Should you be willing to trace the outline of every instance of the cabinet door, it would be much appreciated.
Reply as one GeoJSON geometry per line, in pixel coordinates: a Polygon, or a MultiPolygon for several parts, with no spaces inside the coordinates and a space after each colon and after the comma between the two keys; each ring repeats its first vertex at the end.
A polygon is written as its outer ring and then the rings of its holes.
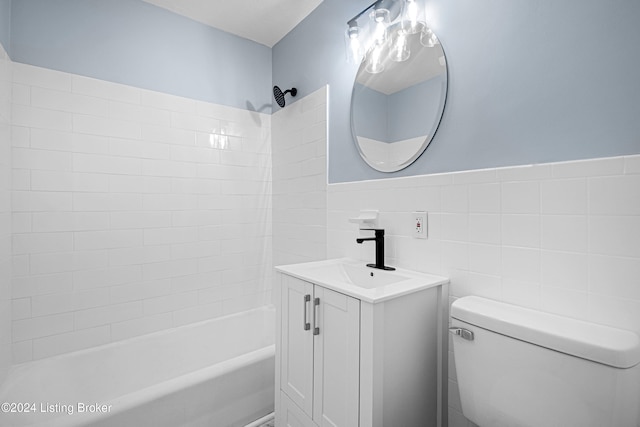
{"type": "Polygon", "coordinates": [[[318,427],[317,426],[308,415],[304,414],[300,408],[289,399],[287,395],[281,392],[281,412],[278,416],[278,426],[281,427],[318,427]]]}
{"type": "Polygon", "coordinates": [[[311,317],[313,313],[313,285],[307,282],[283,274],[281,293],[282,324],[281,373],[281,388],[289,397],[295,403],[311,417],[313,405],[312,397],[313,387],[313,330],[311,317]]]}
{"type": "Polygon", "coordinates": [[[360,346],[360,302],[356,299],[315,285],[315,298],[319,300],[319,305],[314,306],[315,327],[319,328],[314,344],[314,394],[313,419],[320,427],[351,427],[358,426],[359,420],[359,368],[360,346]]]}

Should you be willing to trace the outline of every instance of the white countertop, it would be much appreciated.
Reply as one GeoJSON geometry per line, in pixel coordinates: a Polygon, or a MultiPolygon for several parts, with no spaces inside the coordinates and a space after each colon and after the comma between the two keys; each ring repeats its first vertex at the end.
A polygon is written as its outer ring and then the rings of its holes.
{"type": "Polygon", "coordinates": [[[415,292],[449,283],[449,279],[445,277],[402,269],[397,269],[393,271],[385,271],[365,266],[367,262],[345,258],[313,262],[276,266],[277,271],[371,303],[377,303],[395,298],[415,292]]]}

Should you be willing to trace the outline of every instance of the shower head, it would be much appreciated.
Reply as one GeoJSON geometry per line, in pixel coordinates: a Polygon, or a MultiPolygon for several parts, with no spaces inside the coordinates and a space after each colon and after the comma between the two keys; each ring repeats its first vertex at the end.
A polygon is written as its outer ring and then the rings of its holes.
{"type": "Polygon", "coordinates": [[[283,92],[278,86],[274,86],[273,89],[274,97],[279,106],[282,108],[285,106],[285,95],[289,92],[293,98],[297,95],[297,89],[293,88],[286,90],[283,92]]]}

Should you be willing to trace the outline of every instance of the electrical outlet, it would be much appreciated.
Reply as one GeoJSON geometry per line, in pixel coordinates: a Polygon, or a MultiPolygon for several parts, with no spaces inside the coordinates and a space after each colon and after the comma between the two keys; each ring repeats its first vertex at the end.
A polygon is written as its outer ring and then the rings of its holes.
{"type": "Polygon", "coordinates": [[[425,239],[428,237],[427,222],[427,212],[418,211],[413,213],[412,218],[412,223],[413,237],[416,238],[425,239]]]}

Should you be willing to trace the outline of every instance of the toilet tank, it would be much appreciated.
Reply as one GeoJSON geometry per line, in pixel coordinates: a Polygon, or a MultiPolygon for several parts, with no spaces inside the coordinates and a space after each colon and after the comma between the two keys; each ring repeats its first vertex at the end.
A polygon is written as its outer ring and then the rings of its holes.
{"type": "Polygon", "coordinates": [[[632,332],[542,312],[470,295],[454,301],[451,309],[454,357],[463,412],[466,417],[481,427],[640,427],[640,338],[632,332]]]}

